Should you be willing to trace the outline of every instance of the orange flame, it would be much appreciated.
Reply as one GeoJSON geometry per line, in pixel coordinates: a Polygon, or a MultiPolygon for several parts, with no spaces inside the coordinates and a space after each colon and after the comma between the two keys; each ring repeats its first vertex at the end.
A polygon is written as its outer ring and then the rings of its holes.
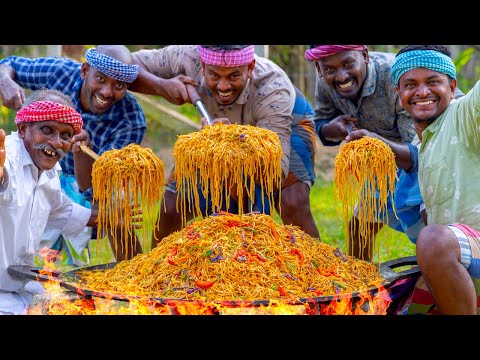
{"type": "Polygon", "coordinates": [[[214,302],[192,302],[180,300],[173,300],[163,303],[142,299],[130,299],[126,301],[97,297],[85,297],[61,288],[58,282],[53,281],[44,283],[48,295],[43,297],[47,300],[44,304],[39,304],[30,309],[29,314],[33,315],[46,313],[50,315],[385,315],[391,300],[386,289],[380,288],[376,294],[364,293],[354,297],[341,295],[328,302],[311,302],[296,304],[283,303],[279,301],[273,301],[268,305],[253,306],[243,305],[228,306],[214,302]]]}
{"type": "Polygon", "coordinates": [[[162,303],[149,299],[130,298],[126,301],[106,297],[92,296],[87,296],[79,288],[76,293],[63,288],[54,273],[55,269],[54,261],[57,256],[58,252],[45,248],[39,251],[45,263],[44,268],[38,272],[50,280],[43,282],[46,292],[42,296],[42,302],[32,305],[28,311],[30,315],[126,315],[263,315],[385,315],[391,300],[388,291],[383,287],[379,287],[377,291],[369,291],[353,296],[349,294],[342,294],[334,297],[329,301],[324,301],[320,298],[312,299],[304,303],[287,303],[272,299],[267,305],[254,305],[248,302],[241,303],[224,301],[220,303],[195,301],[169,300],[162,303]]]}

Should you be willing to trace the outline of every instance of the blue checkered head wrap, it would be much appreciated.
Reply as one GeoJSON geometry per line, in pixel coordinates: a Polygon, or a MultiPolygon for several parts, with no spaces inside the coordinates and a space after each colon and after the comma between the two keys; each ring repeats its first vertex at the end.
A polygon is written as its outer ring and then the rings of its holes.
{"type": "Polygon", "coordinates": [[[127,83],[132,83],[137,78],[139,71],[139,66],[135,64],[136,65],[128,65],[121,62],[109,56],[103,54],[97,51],[93,48],[89,48],[85,54],[85,58],[88,64],[96,68],[106,75],[120,81],[127,83]]]}
{"type": "Polygon", "coordinates": [[[390,73],[395,84],[397,85],[401,76],[408,71],[417,68],[426,68],[447,75],[456,80],[456,69],[451,58],[448,56],[438,51],[432,50],[410,50],[397,55],[391,68],[390,73]]]}

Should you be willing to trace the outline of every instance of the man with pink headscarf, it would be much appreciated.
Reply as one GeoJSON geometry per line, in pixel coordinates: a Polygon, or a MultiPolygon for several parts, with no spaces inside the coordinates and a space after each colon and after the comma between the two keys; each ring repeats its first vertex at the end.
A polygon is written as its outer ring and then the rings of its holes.
{"type": "MultiPolygon", "coordinates": [[[[316,131],[323,145],[328,146],[338,145],[343,141],[350,141],[367,136],[378,138],[388,144],[396,155],[399,179],[396,184],[395,207],[398,218],[394,215],[391,202],[389,197],[388,225],[395,230],[404,232],[414,244],[423,224],[421,217],[421,208],[422,200],[418,184],[417,173],[412,168],[413,158],[418,154],[417,149],[411,143],[415,135],[414,125],[409,115],[399,104],[395,86],[390,77],[390,69],[395,57],[394,53],[369,52],[366,45],[312,45],[305,53],[305,59],[314,63],[317,71],[315,98],[315,114],[316,131]],[[351,124],[353,130],[349,133],[346,124],[351,124]]],[[[383,227],[384,223],[370,224],[372,235],[370,239],[362,239],[358,231],[358,220],[354,215],[350,223],[349,254],[367,260],[372,261],[374,239],[379,230],[383,227]],[[367,240],[368,244],[366,248],[361,247],[367,240]]]]}
{"type": "MultiPolygon", "coordinates": [[[[176,79],[180,76],[185,76],[185,82],[194,85],[214,123],[223,122],[252,125],[268,129],[278,134],[282,145],[283,155],[281,162],[283,176],[281,199],[276,198],[276,208],[280,202],[283,223],[296,225],[314,237],[319,238],[319,233],[310,210],[310,188],[314,181],[315,133],[313,119],[313,109],[307,99],[292,83],[285,72],[272,61],[255,55],[253,45],[173,45],[155,50],[143,50],[132,53],[140,66],[139,75],[130,90],[162,96],[164,79],[176,79]]],[[[160,223],[156,238],[160,240],[174,231],[181,229],[181,217],[176,210],[176,184],[172,180],[166,187],[164,202],[161,206],[160,223]]],[[[255,196],[256,209],[269,214],[270,209],[263,208],[260,187],[255,196]]],[[[206,210],[207,199],[203,198],[204,203],[201,207],[206,210]]]]}

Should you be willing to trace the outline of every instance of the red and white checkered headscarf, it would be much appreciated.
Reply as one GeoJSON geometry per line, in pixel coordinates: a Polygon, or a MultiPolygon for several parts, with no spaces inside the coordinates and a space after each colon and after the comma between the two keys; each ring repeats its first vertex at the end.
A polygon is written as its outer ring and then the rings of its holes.
{"type": "Polygon", "coordinates": [[[245,46],[247,47],[241,49],[225,50],[214,51],[214,50],[198,45],[197,47],[200,57],[204,63],[208,65],[212,65],[228,67],[234,67],[246,65],[250,64],[254,60],[254,56],[255,50],[253,45],[245,46]]]}
{"type": "Polygon", "coordinates": [[[314,47],[307,50],[304,55],[306,60],[313,62],[318,61],[323,58],[336,54],[340,52],[356,50],[362,51],[367,48],[365,45],[315,45],[314,47]]]}
{"type": "Polygon", "coordinates": [[[81,133],[83,122],[81,115],[71,107],[50,101],[36,101],[19,110],[15,118],[15,124],[42,121],[58,121],[56,122],[71,124],[74,130],[74,134],[81,133]]]}

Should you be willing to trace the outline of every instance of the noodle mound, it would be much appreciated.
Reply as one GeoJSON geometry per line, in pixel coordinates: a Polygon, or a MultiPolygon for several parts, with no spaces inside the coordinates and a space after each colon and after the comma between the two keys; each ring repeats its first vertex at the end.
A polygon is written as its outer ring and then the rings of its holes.
{"type": "MultiPolygon", "coordinates": [[[[177,192],[184,196],[177,197],[186,199],[178,204],[183,211],[187,206],[184,201],[188,200],[192,205],[195,217],[201,216],[197,189],[200,182],[202,194],[212,202],[210,213],[218,212],[222,207],[223,202],[226,201],[228,212],[228,206],[231,196],[242,201],[245,197],[244,191],[252,204],[255,194],[255,182],[261,186],[262,193],[268,196],[269,205],[273,205],[273,197],[275,188],[279,189],[282,177],[281,160],[283,154],[280,139],[276,133],[267,129],[248,125],[228,124],[218,124],[211,126],[206,126],[202,130],[185,135],[179,136],[174,146],[175,170],[175,178],[177,182],[177,192]]],[[[244,209],[240,206],[239,213],[244,213],[244,209]]],[[[251,207],[245,212],[254,211],[251,207]]]]}
{"type": "Polygon", "coordinates": [[[295,226],[278,225],[269,215],[257,213],[239,215],[222,212],[202,220],[190,223],[187,227],[164,238],[152,251],[118,263],[111,269],[102,270],[78,271],[83,287],[91,290],[123,295],[176,299],[223,300],[253,300],[309,298],[355,292],[378,287],[383,280],[375,266],[371,263],[345,256],[339,250],[308,235],[295,226]]]}

